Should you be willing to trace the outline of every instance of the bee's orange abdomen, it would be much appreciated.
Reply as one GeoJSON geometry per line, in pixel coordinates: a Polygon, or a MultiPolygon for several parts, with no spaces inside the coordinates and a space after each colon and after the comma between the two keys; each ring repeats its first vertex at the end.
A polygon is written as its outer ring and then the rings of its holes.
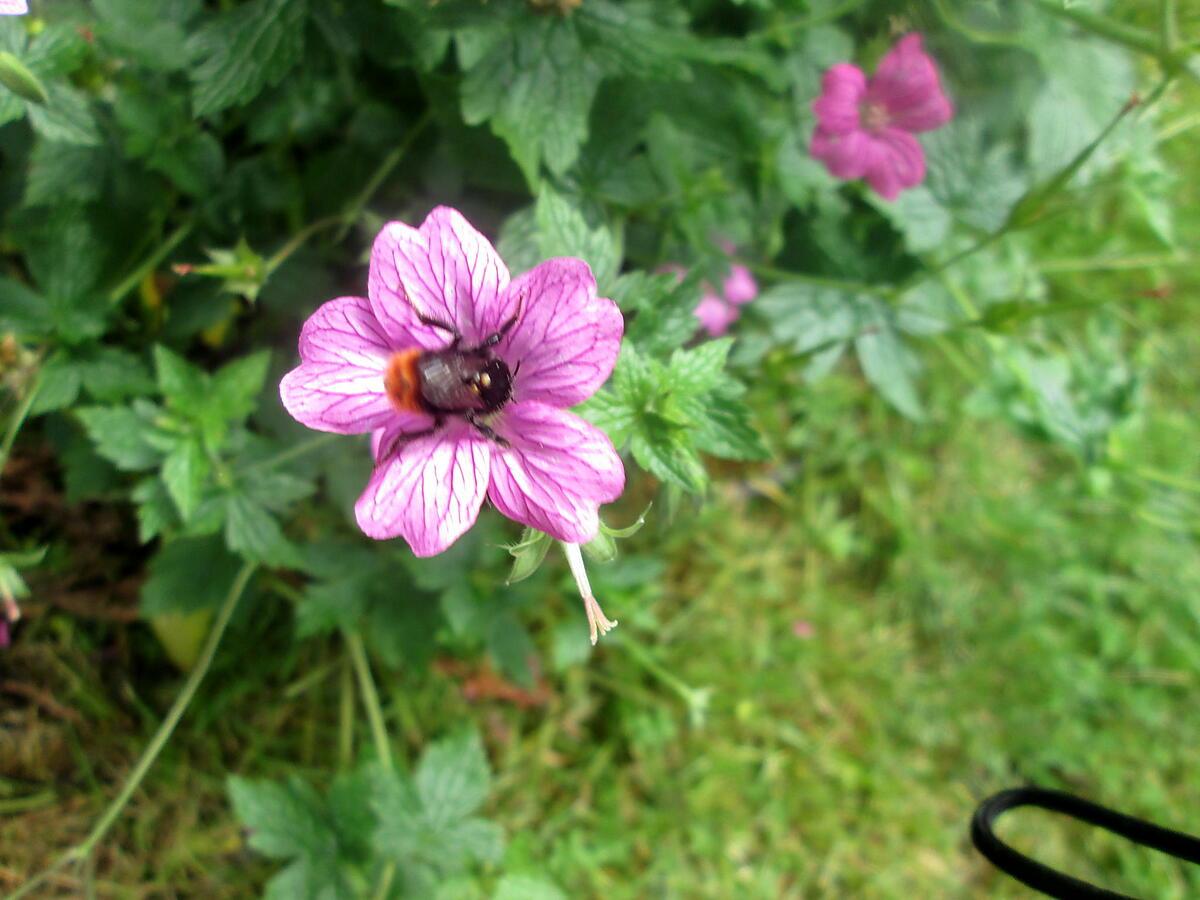
{"type": "Polygon", "coordinates": [[[419,412],[426,411],[422,399],[418,360],[423,351],[417,349],[398,351],[392,355],[385,370],[384,381],[385,391],[393,406],[400,411],[419,412]]]}

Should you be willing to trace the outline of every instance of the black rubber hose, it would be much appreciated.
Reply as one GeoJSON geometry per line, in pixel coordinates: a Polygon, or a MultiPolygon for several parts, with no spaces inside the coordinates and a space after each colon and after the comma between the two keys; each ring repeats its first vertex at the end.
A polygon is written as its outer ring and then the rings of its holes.
{"type": "Polygon", "coordinates": [[[1064,792],[1034,787],[1008,789],[989,797],[978,806],[971,822],[971,837],[974,845],[994,866],[1032,888],[1048,896],[1067,900],[1093,898],[1137,900],[1126,895],[1104,889],[1051,868],[1020,853],[998,839],[994,832],[994,822],[1004,812],[1020,806],[1033,806],[1060,813],[1111,832],[1140,845],[1152,848],[1188,862],[1200,864],[1200,839],[1126,815],[1064,792]]]}

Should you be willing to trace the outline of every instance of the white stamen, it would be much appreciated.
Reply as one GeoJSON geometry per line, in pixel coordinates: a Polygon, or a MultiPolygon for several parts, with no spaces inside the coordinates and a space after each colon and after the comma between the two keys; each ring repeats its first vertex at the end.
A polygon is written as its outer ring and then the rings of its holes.
{"type": "Polygon", "coordinates": [[[593,646],[597,643],[598,638],[617,626],[618,622],[607,618],[598,602],[593,595],[584,564],[579,545],[562,541],[562,546],[583,601],[589,622],[591,642],[593,646]]]}

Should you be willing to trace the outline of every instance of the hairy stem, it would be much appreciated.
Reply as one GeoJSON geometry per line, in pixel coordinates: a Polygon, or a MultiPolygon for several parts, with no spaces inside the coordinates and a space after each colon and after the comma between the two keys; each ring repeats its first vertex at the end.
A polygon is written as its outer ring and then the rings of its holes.
{"type": "MultiPolygon", "coordinates": [[[[356,630],[348,630],[344,634],[353,667],[358,677],[359,688],[367,714],[380,764],[386,772],[394,772],[394,762],[383,713],[375,683],[370,668],[365,648],[360,633],[356,630]]],[[[384,900],[390,892],[396,873],[396,863],[388,862],[381,871],[373,896],[377,900],[384,900]]]]}
{"type": "Polygon", "coordinates": [[[20,404],[11,417],[0,448],[0,477],[3,472],[17,436],[30,412],[41,384],[41,379],[39,374],[29,386],[20,404]]]}
{"type": "Polygon", "coordinates": [[[158,247],[124,279],[108,293],[109,304],[116,305],[168,256],[192,231],[194,223],[191,219],[182,224],[158,247]]]}
{"type": "Polygon", "coordinates": [[[386,729],[384,716],[361,636],[357,630],[349,630],[343,633],[357,678],[360,690],[380,763],[386,772],[394,771],[394,762],[386,729]]]}
{"type": "Polygon", "coordinates": [[[335,240],[341,240],[363,211],[381,185],[407,154],[412,145],[432,120],[432,112],[427,109],[408,131],[398,145],[383,159],[362,190],[346,208],[341,215],[342,226],[335,236],[335,240]]]}

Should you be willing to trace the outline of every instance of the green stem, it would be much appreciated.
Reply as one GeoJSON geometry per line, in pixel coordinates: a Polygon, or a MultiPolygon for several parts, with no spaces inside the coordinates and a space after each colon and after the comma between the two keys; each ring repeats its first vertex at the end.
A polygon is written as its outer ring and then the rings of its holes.
{"type": "Polygon", "coordinates": [[[110,804],[84,841],[65,853],[53,866],[26,884],[8,899],[13,900],[25,895],[48,878],[50,874],[68,864],[85,862],[116,821],[141,784],[178,725],[210,667],[228,624],[245,589],[258,565],[250,562],[244,564],[234,581],[218,613],[200,656],[162,723],[117,796],[110,804]]]}
{"type": "Polygon", "coordinates": [[[1119,23],[1105,17],[1096,15],[1085,10],[1064,4],[1061,0],[1031,0],[1034,4],[1046,12],[1069,21],[1086,31],[1110,41],[1155,58],[1161,58],[1161,48],[1153,35],[1141,29],[1119,23]]]}
{"type": "MultiPolygon", "coordinates": [[[[352,663],[358,678],[359,685],[380,763],[386,772],[394,772],[394,762],[383,713],[375,683],[372,676],[364,645],[360,633],[356,630],[343,632],[352,663]]],[[[388,862],[381,871],[373,896],[377,900],[385,900],[389,893],[397,871],[396,862],[388,862]]]]}
{"type": "Polygon", "coordinates": [[[866,283],[801,273],[757,263],[750,262],[746,265],[756,274],[779,281],[804,284],[852,293],[864,293],[879,296],[886,296],[888,292],[878,287],[866,283]]]}
{"type": "Polygon", "coordinates": [[[346,630],[344,636],[354,669],[356,674],[380,763],[385,771],[394,771],[394,762],[386,729],[385,721],[376,686],[371,673],[364,645],[360,633],[356,630],[346,630]]]}
{"type": "Polygon", "coordinates": [[[1131,474],[1150,482],[1181,490],[1200,494],[1200,482],[1186,477],[1143,466],[1130,468],[1131,474]]]}
{"type": "Polygon", "coordinates": [[[1136,270],[1145,268],[1191,266],[1195,265],[1200,257],[1183,254],[1149,254],[1141,256],[1099,258],[1087,259],[1070,259],[1048,260],[1036,264],[1041,273],[1057,273],[1136,270]]]}
{"type": "Polygon", "coordinates": [[[1176,54],[1179,44],[1178,24],[1175,0],[1162,0],[1161,33],[1161,43],[1163,52],[1168,55],[1176,54]]]}
{"type": "Polygon", "coordinates": [[[432,112],[428,108],[408,131],[398,145],[383,159],[362,190],[346,208],[341,215],[342,227],[335,236],[335,240],[340,241],[358,218],[378,189],[395,168],[404,158],[415,141],[432,121],[432,112]]]}
{"type": "Polygon", "coordinates": [[[711,692],[711,688],[696,688],[689,685],[667,669],[648,651],[639,643],[624,632],[617,642],[626,650],[629,657],[680,697],[686,705],[692,725],[698,728],[703,725],[711,692]]]}
{"type": "Polygon", "coordinates": [[[20,404],[11,417],[0,448],[0,477],[1,477],[18,434],[30,412],[41,384],[40,373],[30,385],[20,404]]]}
{"type": "Polygon", "coordinates": [[[354,673],[351,666],[343,660],[341,666],[340,685],[338,758],[341,769],[349,769],[353,763],[354,751],[354,673]]]}
{"type": "Polygon", "coordinates": [[[309,239],[315,234],[324,229],[336,225],[341,224],[343,220],[341,216],[331,216],[312,222],[294,235],[274,254],[265,261],[263,268],[263,280],[267,278],[309,239]]]}
{"type": "Polygon", "coordinates": [[[313,451],[332,443],[340,435],[328,434],[322,434],[296,444],[272,456],[260,461],[252,463],[240,470],[244,473],[273,468],[308,454],[313,451]]]}
{"type": "Polygon", "coordinates": [[[148,273],[152,271],[190,234],[194,226],[194,221],[188,220],[182,224],[156,249],[124,279],[109,292],[108,300],[111,305],[116,305],[145,278],[148,273]]]}

